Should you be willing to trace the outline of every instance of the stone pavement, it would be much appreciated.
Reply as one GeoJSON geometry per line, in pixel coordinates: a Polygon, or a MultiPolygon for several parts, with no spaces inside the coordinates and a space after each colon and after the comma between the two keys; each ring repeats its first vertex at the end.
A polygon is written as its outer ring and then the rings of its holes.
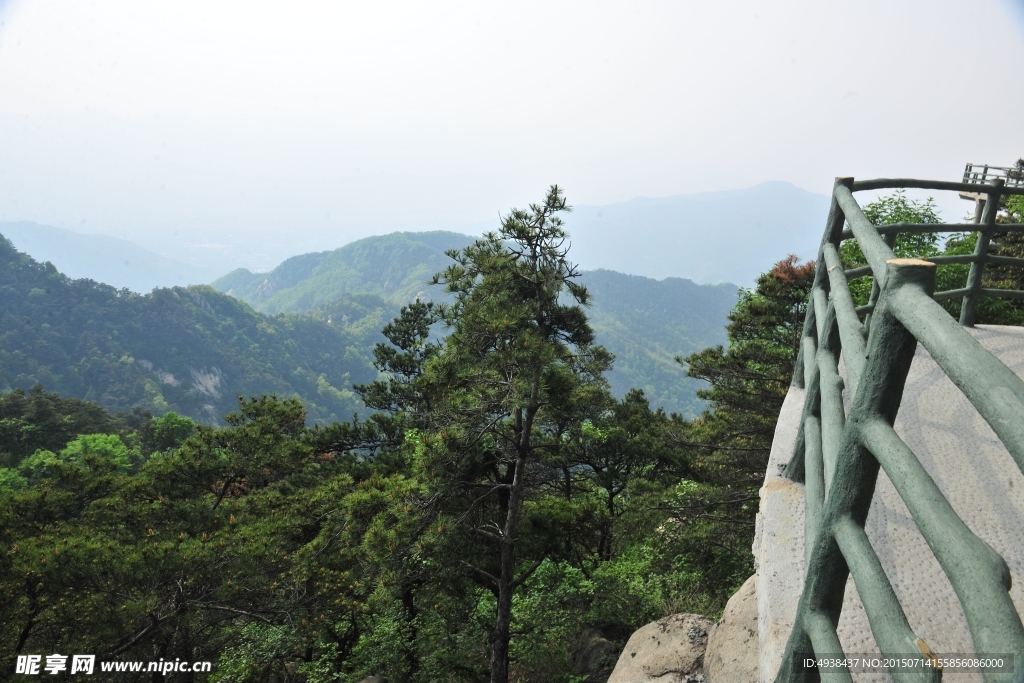
{"type": "MultiPolygon", "coordinates": [[[[961,519],[1007,561],[1013,580],[1010,596],[1020,614],[1024,609],[1024,476],[989,426],[922,347],[918,347],[908,378],[895,429],[924,465],[961,519]]],[[[803,486],[781,478],[781,471],[792,455],[803,404],[803,390],[791,387],[780,415],[761,497],[753,550],[756,565],[761,682],[770,683],[778,669],[792,625],[803,582],[804,564],[803,486]]],[[[939,654],[974,653],[960,602],[884,470],[879,476],[865,529],[915,633],[939,654]]],[[[1024,377],[1024,327],[980,326],[968,331],[1019,376],[1024,377]]],[[[878,653],[851,576],[838,631],[846,653],[878,653]]],[[[857,683],[892,680],[887,674],[853,674],[857,683]]],[[[982,681],[979,675],[960,674],[946,677],[956,681],[982,681]]],[[[850,397],[844,393],[848,411],[850,397]]]]}

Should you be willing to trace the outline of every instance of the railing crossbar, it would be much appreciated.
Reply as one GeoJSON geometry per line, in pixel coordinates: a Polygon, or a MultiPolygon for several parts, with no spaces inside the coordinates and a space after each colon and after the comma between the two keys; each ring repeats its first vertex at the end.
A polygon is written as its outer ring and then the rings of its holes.
{"type": "Polygon", "coordinates": [[[1024,381],[984,347],[950,317],[932,297],[917,289],[905,289],[893,298],[893,313],[925,348],[950,379],[966,396],[1004,444],[1023,474],[1024,472],[1024,432],[1021,428],[1024,411],[1024,381]]]}
{"type": "MultiPolygon", "coordinates": [[[[850,188],[853,192],[874,190],[907,188],[912,189],[927,189],[974,193],[985,193],[990,186],[986,184],[908,179],[877,179],[865,181],[854,181],[850,188]]],[[[1024,187],[1007,186],[1003,192],[1005,194],[1019,195],[1024,193],[1024,187]]]]}
{"type": "Polygon", "coordinates": [[[989,297],[998,297],[1019,300],[1024,299],[1024,291],[1020,290],[1008,290],[989,288],[981,288],[979,291],[981,295],[989,297]]]}
{"type": "MultiPolygon", "coordinates": [[[[951,224],[920,224],[897,223],[883,226],[874,226],[875,230],[882,235],[909,233],[954,233],[977,232],[988,229],[987,227],[977,223],[951,224]]],[[[995,233],[1012,232],[1024,232],[1024,224],[997,223],[994,229],[995,233]]],[[[852,230],[844,229],[840,236],[844,240],[854,237],[852,230]]]]}
{"type": "MultiPolygon", "coordinates": [[[[833,527],[833,533],[847,563],[862,601],[873,634],[882,654],[887,657],[920,651],[920,640],[914,633],[905,614],[863,527],[850,518],[846,517],[838,520],[833,527]]],[[[920,683],[927,681],[941,682],[941,671],[933,670],[930,675],[917,671],[892,671],[894,683],[920,683]]]]}
{"type": "MultiPolygon", "coordinates": [[[[1010,290],[987,288],[982,288],[978,291],[982,296],[1020,300],[1024,299],[1024,291],[1020,290],[1010,290]]],[[[939,301],[966,296],[971,293],[971,289],[966,288],[935,293],[933,297],[934,300],[939,301]]]]}
{"type": "MultiPolygon", "coordinates": [[[[979,260],[979,256],[972,255],[947,255],[926,257],[922,259],[936,264],[936,265],[980,263],[1020,267],[1024,268],[1024,258],[985,255],[979,260]]],[[[871,275],[872,271],[871,266],[863,266],[843,271],[846,279],[850,280],[871,275]]],[[[1017,291],[1015,290],[985,289],[986,292],[1017,291]]],[[[994,297],[1000,294],[989,294],[994,297]]]]}
{"type": "Polygon", "coordinates": [[[838,324],[843,356],[852,392],[856,392],[865,362],[865,337],[863,327],[856,313],[855,306],[836,246],[829,243],[823,246],[823,253],[833,295],[832,299],[838,324]]]}
{"type": "Polygon", "coordinates": [[[890,426],[879,420],[863,425],[862,432],[865,444],[879,462],[910,511],[917,526],[949,580],[962,605],[977,652],[1012,652],[1024,639],[1024,628],[1008,593],[1011,581],[1009,569],[1004,560],[983,540],[972,532],[958,515],[915,455],[890,426]]]}
{"type": "Polygon", "coordinates": [[[1002,265],[1020,267],[1024,268],[1024,258],[999,256],[995,255],[986,255],[984,259],[984,263],[990,263],[998,265],[1002,265]]]}

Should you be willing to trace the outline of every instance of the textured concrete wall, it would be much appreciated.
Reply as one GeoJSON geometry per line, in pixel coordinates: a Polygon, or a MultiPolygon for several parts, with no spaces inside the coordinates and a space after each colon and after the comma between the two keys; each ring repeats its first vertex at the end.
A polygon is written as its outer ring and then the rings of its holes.
{"type": "MultiPolygon", "coordinates": [[[[1019,614],[1024,612],[1024,477],[1000,441],[962,393],[953,385],[923,347],[919,346],[908,379],[895,429],[913,451],[962,519],[1007,561],[1014,581],[1010,594],[1019,614]]],[[[792,454],[803,403],[803,390],[791,388],[781,413],[763,488],[754,544],[757,578],[761,682],[774,680],[790,632],[803,583],[804,565],[803,530],[803,487],[779,476],[792,454]]],[[[939,654],[974,653],[959,600],[889,479],[881,472],[865,529],[916,634],[939,654]]],[[[852,577],[847,585],[846,599],[838,631],[846,653],[878,653],[852,577]]],[[[1024,328],[980,326],[970,333],[1014,372],[1024,378],[1024,328]]],[[[892,680],[888,675],[854,674],[857,682],[892,680]]],[[[981,681],[980,676],[957,674],[956,681],[981,681]]],[[[849,392],[843,395],[849,410],[849,392]]]]}

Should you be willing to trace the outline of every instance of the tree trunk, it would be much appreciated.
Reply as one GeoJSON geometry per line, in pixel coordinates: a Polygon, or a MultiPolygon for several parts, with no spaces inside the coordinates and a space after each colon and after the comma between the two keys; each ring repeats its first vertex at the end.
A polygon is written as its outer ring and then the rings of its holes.
{"type": "Polygon", "coordinates": [[[509,499],[509,503],[503,535],[500,545],[500,558],[501,566],[498,581],[498,591],[495,627],[491,634],[490,683],[507,683],[508,677],[509,644],[511,632],[512,599],[515,588],[515,538],[517,531],[525,484],[524,480],[526,457],[521,453],[517,458],[509,499]]]}
{"type": "Polygon", "coordinates": [[[419,660],[416,645],[418,634],[415,621],[417,614],[415,603],[415,590],[424,582],[416,581],[404,587],[401,594],[401,601],[403,608],[404,617],[409,629],[409,639],[406,649],[405,658],[409,670],[408,675],[411,680],[419,670],[419,660]]]}
{"type": "Polygon", "coordinates": [[[513,583],[514,563],[512,543],[504,542],[501,548],[501,570],[498,589],[498,600],[495,627],[491,635],[490,683],[508,683],[508,655],[510,637],[512,598],[514,588],[513,583]]]}

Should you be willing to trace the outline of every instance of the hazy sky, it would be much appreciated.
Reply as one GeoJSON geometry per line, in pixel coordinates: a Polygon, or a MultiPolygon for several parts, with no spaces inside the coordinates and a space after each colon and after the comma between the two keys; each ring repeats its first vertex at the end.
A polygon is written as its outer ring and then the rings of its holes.
{"type": "MultiPolygon", "coordinates": [[[[566,186],[571,204],[607,204],[631,199],[740,188],[780,179],[826,194],[835,175],[958,179],[966,161],[1004,165],[1024,154],[1024,0],[891,0],[760,2],[298,2],[0,1],[0,220],[25,219],[122,236],[156,248],[174,238],[216,243],[249,239],[267,264],[301,251],[339,246],[357,237],[398,229],[477,228],[503,211],[539,199],[551,182],[566,186]]],[[[939,201],[949,219],[960,218],[970,207],[954,197],[939,201]]]]}

